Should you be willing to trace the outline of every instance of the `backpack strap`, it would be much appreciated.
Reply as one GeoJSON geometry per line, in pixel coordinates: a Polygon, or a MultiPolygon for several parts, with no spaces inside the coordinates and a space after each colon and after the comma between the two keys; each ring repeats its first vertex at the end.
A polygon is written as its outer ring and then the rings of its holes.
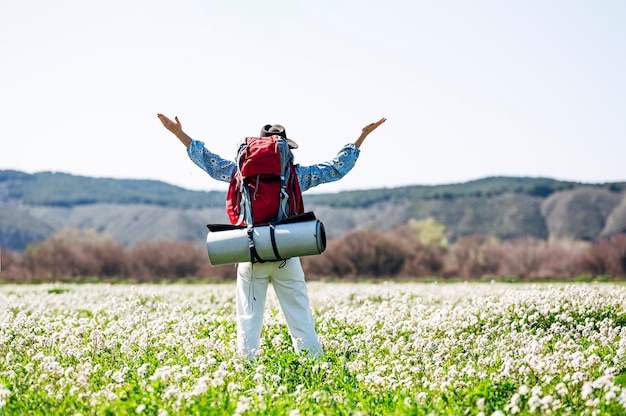
{"type": "Polygon", "coordinates": [[[239,190],[240,194],[239,205],[239,216],[237,224],[253,224],[252,208],[250,198],[250,190],[247,181],[243,177],[241,170],[241,159],[245,149],[249,146],[246,139],[240,146],[237,153],[236,164],[237,170],[235,174],[237,175],[240,185],[239,190]]]}
{"type": "Polygon", "coordinates": [[[250,261],[252,264],[257,263],[261,263],[266,262],[259,255],[256,249],[254,241],[253,232],[254,227],[252,225],[248,225],[247,228],[248,243],[250,254],[250,261]]]}
{"type": "Polygon", "coordinates": [[[280,256],[276,242],[275,235],[275,224],[276,223],[272,222],[269,224],[270,230],[270,238],[272,246],[273,251],[276,258],[276,260],[280,261],[285,260],[280,256]]]}
{"type": "Polygon", "coordinates": [[[281,160],[281,187],[279,211],[278,216],[276,220],[280,220],[289,217],[290,214],[289,209],[289,193],[286,191],[291,178],[291,171],[290,167],[293,159],[293,155],[286,140],[281,138],[279,141],[280,145],[279,145],[281,160]]]}
{"type": "Polygon", "coordinates": [[[275,222],[271,222],[268,224],[270,232],[270,239],[275,258],[271,260],[266,260],[261,258],[256,249],[254,238],[254,225],[248,225],[247,228],[248,243],[250,254],[250,260],[252,264],[257,263],[263,263],[269,261],[283,261],[287,259],[282,258],[278,250],[275,235],[275,222]]]}

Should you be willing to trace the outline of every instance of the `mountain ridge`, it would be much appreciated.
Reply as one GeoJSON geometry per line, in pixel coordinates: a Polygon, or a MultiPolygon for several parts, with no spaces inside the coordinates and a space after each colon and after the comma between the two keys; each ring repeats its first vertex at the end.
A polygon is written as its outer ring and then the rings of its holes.
{"type": "MultiPolygon", "coordinates": [[[[505,239],[526,236],[542,239],[563,238],[590,240],[626,231],[626,182],[584,183],[537,177],[515,177],[493,176],[460,183],[437,185],[417,185],[326,193],[304,194],[305,206],[316,213],[325,226],[329,238],[334,238],[359,228],[386,230],[405,223],[410,219],[434,218],[446,226],[448,239],[454,240],[464,235],[482,233],[505,239]]],[[[56,172],[27,173],[11,170],[0,170],[0,246],[20,250],[67,227],[95,229],[126,245],[131,245],[139,241],[164,239],[191,240],[203,245],[206,235],[206,223],[228,223],[224,207],[226,191],[195,191],[153,180],[95,178],[56,172]]]]}

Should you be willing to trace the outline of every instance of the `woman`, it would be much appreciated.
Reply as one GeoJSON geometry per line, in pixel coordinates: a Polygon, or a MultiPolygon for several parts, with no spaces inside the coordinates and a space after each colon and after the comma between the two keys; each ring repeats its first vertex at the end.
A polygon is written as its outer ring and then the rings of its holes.
{"type": "MultiPolygon", "coordinates": [[[[317,335],[311,311],[304,273],[299,258],[291,258],[285,261],[260,263],[239,263],[237,269],[237,286],[236,299],[238,346],[241,353],[248,357],[254,357],[260,350],[260,345],[264,308],[268,283],[271,281],[287,322],[296,352],[306,350],[310,356],[323,356],[323,350],[317,335]]],[[[355,142],[346,144],[331,161],[310,166],[295,165],[296,175],[302,192],[320,184],[339,180],[353,168],[360,153],[360,148],[366,137],[387,119],[381,117],[379,121],[369,124],[363,128],[360,135],[355,142]]],[[[237,169],[235,162],[224,159],[208,150],[203,142],[194,140],[183,131],[178,116],[173,121],[162,114],[157,115],[165,127],[176,136],[185,147],[191,160],[213,178],[225,182],[230,182],[237,169]]],[[[293,149],[298,148],[297,144],[287,137],[284,127],[276,124],[264,126],[261,131],[261,137],[276,134],[285,138],[293,149]]]]}

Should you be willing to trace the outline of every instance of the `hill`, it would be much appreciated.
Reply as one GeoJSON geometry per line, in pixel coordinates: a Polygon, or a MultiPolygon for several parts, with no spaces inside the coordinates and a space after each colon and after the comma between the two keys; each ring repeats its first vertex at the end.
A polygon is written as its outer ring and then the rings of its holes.
{"type": "MultiPolygon", "coordinates": [[[[352,191],[328,194],[304,194],[307,210],[313,210],[325,225],[329,239],[338,237],[356,228],[367,228],[385,230],[407,222],[410,218],[421,219],[433,217],[446,226],[448,238],[453,241],[461,236],[476,233],[488,234],[504,239],[527,235],[543,239],[562,238],[590,240],[626,231],[626,183],[587,184],[543,178],[492,177],[464,183],[427,186],[419,185],[402,187],[352,191]]],[[[207,223],[224,223],[228,222],[224,209],[225,192],[192,191],[157,181],[83,177],[61,173],[44,172],[32,174],[0,169],[0,246],[18,250],[24,249],[30,243],[44,239],[63,228],[71,227],[95,229],[128,246],[138,241],[170,239],[204,242],[207,223]]]]}

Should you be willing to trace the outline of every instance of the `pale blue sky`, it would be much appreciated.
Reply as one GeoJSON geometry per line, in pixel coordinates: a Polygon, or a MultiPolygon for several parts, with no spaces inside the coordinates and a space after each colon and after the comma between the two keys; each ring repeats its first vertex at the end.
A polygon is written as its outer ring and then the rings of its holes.
{"type": "Polygon", "coordinates": [[[344,180],[317,188],[317,192],[461,182],[494,175],[547,177],[585,182],[625,181],[626,169],[626,2],[620,0],[594,1],[404,1],[261,1],[110,0],[103,2],[80,0],[23,0],[0,4],[0,117],[1,129],[0,168],[30,172],[57,171],[88,176],[159,180],[192,189],[225,190],[227,185],[210,179],[188,159],[182,145],[160,125],[155,113],[179,116],[186,131],[223,157],[232,158],[238,140],[257,133],[264,123],[281,123],[300,145],[295,155],[299,163],[310,164],[331,159],[344,143],[355,140],[364,125],[383,116],[389,119],[365,141],[356,167],[344,180]]]}

